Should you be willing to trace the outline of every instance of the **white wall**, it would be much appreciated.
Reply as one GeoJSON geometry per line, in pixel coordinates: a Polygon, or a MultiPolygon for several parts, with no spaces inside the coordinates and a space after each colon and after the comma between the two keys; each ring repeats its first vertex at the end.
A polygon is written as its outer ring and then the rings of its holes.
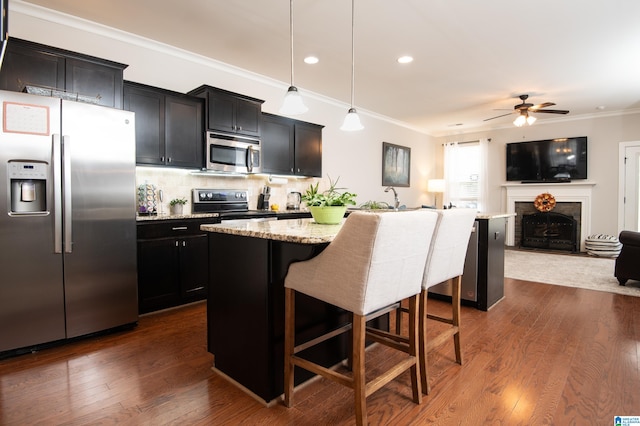
{"type": "MultiPolygon", "coordinates": [[[[262,111],[276,113],[289,83],[275,81],[199,56],[118,31],[14,0],[10,5],[10,36],[17,37],[130,65],[124,72],[125,79],[180,92],[186,92],[201,85],[206,84],[265,100],[262,111]]],[[[382,141],[411,147],[411,188],[398,188],[401,203],[411,206],[431,203],[432,198],[426,191],[426,180],[434,175],[436,142],[433,138],[381,117],[359,110],[365,130],[352,133],[339,131],[340,126],[349,106],[337,101],[304,91],[304,87],[299,87],[310,112],[295,118],[323,125],[323,177],[340,178],[340,186],[345,186],[358,194],[358,203],[373,200],[393,202],[392,196],[383,192],[381,181],[382,141]]],[[[207,178],[209,188],[223,185],[217,179],[207,178]]],[[[190,185],[187,175],[187,183],[182,183],[182,187],[190,185]]],[[[203,183],[199,179],[193,188],[203,183]]]]}
{"type": "MultiPolygon", "coordinates": [[[[568,121],[544,123],[545,119],[538,120],[534,125],[518,128],[514,126],[496,130],[439,138],[438,149],[438,170],[442,170],[442,143],[446,142],[475,140],[479,138],[491,138],[489,151],[490,165],[489,180],[490,194],[488,211],[505,211],[506,195],[501,185],[506,184],[506,173],[505,144],[511,142],[580,136],[588,136],[588,180],[597,183],[593,188],[592,220],[591,227],[592,233],[602,233],[618,236],[618,178],[619,174],[618,153],[618,146],[620,142],[640,140],[640,113],[633,114],[584,118],[568,121]]],[[[553,194],[552,184],[549,191],[553,194]]]]}

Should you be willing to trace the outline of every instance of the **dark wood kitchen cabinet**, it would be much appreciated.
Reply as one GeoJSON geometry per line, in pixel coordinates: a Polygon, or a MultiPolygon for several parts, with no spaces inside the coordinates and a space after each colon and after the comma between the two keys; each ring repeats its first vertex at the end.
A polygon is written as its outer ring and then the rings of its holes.
{"type": "Polygon", "coordinates": [[[155,165],[188,168],[202,168],[204,164],[204,135],[203,112],[204,107],[202,99],[146,85],[126,81],[124,85],[124,109],[136,112],[136,162],[140,165],[155,165]]]}
{"type": "Polygon", "coordinates": [[[123,105],[123,71],[127,65],[15,38],[10,37],[0,73],[0,89],[19,92],[26,91],[26,86],[34,86],[40,88],[60,90],[94,100],[97,104],[120,109],[123,105]]]}
{"type": "Polygon", "coordinates": [[[142,221],[137,225],[138,241],[138,294],[140,314],[181,305],[206,298],[208,285],[208,251],[207,234],[199,230],[201,224],[218,222],[218,219],[187,219],[181,220],[142,221]]]}
{"type": "Polygon", "coordinates": [[[322,177],[322,130],[323,126],[271,114],[262,113],[262,139],[263,173],[322,177]]]}
{"type": "Polygon", "coordinates": [[[236,134],[254,137],[260,137],[261,133],[261,106],[264,101],[206,85],[203,85],[189,92],[188,94],[205,99],[207,123],[207,129],[214,132],[220,132],[230,134],[236,134]]]}

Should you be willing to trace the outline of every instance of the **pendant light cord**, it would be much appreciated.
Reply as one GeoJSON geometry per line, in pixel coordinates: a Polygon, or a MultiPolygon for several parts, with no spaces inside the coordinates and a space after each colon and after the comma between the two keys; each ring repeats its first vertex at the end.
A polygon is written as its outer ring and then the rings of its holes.
{"type": "Polygon", "coordinates": [[[294,83],[294,53],[293,36],[294,32],[293,25],[294,25],[293,20],[293,0],[290,0],[290,44],[291,66],[291,74],[290,78],[291,82],[291,86],[295,86],[294,83]]]}
{"type": "Polygon", "coordinates": [[[354,6],[355,0],[352,0],[352,20],[351,27],[352,25],[351,37],[352,47],[351,45],[352,54],[351,87],[351,108],[355,107],[354,106],[354,94],[355,88],[354,90],[355,80],[355,64],[354,41],[354,24],[355,20],[354,17],[355,13],[354,12],[355,8],[354,6]]]}

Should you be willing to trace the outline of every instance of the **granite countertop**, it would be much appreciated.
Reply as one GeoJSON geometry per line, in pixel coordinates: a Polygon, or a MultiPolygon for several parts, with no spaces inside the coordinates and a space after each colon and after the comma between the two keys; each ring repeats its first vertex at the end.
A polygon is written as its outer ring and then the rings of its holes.
{"type": "MultiPolygon", "coordinates": [[[[136,215],[136,221],[150,221],[173,220],[195,219],[206,218],[216,218],[220,216],[219,213],[190,213],[192,214],[173,215],[169,214],[155,215],[136,215]]],[[[307,209],[302,209],[298,210],[285,210],[271,211],[276,218],[288,220],[287,216],[303,214],[310,214],[307,209]]]]}
{"type": "MultiPolygon", "coordinates": [[[[257,222],[246,222],[233,224],[227,223],[201,225],[200,229],[207,232],[220,233],[281,241],[304,244],[319,244],[330,243],[341,228],[344,220],[339,224],[333,225],[318,224],[312,219],[290,219],[286,220],[277,220],[257,222]]],[[[514,216],[514,214],[504,213],[477,213],[477,219],[487,219],[504,218],[514,216]]]]}
{"type": "Polygon", "coordinates": [[[328,225],[318,224],[312,219],[289,219],[287,220],[277,220],[258,222],[249,222],[238,224],[211,224],[201,225],[200,229],[208,232],[221,233],[281,241],[294,243],[307,244],[322,244],[331,242],[342,226],[342,223],[334,225],[328,225]]]}
{"type": "Polygon", "coordinates": [[[482,213],[478,212],[476,216],[476,219],[489,219],[504,218],[513,217],[517,215],[514,213],[482,213]]]}
{"type": "Polygon", "coordinates": [[[143,221],[151,221],[174,220],[194,219],[205,218],[215,218],[219,217],[219,213],[194,213],[196,214],[191,214],[173,215],[169,214],[155,215],[136,215],[136,221],[140,222],[143,221]]]}

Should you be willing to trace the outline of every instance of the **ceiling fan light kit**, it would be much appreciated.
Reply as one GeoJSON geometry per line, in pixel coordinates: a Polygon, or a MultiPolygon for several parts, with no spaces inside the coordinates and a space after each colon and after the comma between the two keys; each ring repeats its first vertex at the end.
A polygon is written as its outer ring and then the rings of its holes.
{"type": "Polygon", "coordinates": [[[303,100],[294,84],[294,62],[293,39],[293,0],[290,0],[290,48],[291,60],[290,64],[291,68],[291,83],[288,89],[281,107],[279,111],[281,114],[288,115],[298,115],[307,112],[308,108],[304,104],[303,100]]]}
{"type": "Polygon", "coordinates": [[[530,103],[525,103],[529,96],[530,95],[524,94],[519,96],[522,103],[515,105],[512,112],[485,119],[484,121],[487,121],[506,116],[515,113],[519,114],[513,123],[515,126],[520,127],[525,124],[531,125],[536,121],[536,117],[528,113],[540,113],[563,114],[568,114],[569,110],[558,110],[542,109],[544,108],[555,105],[555,103],[547,102],[535,105],[530,103]]]}

